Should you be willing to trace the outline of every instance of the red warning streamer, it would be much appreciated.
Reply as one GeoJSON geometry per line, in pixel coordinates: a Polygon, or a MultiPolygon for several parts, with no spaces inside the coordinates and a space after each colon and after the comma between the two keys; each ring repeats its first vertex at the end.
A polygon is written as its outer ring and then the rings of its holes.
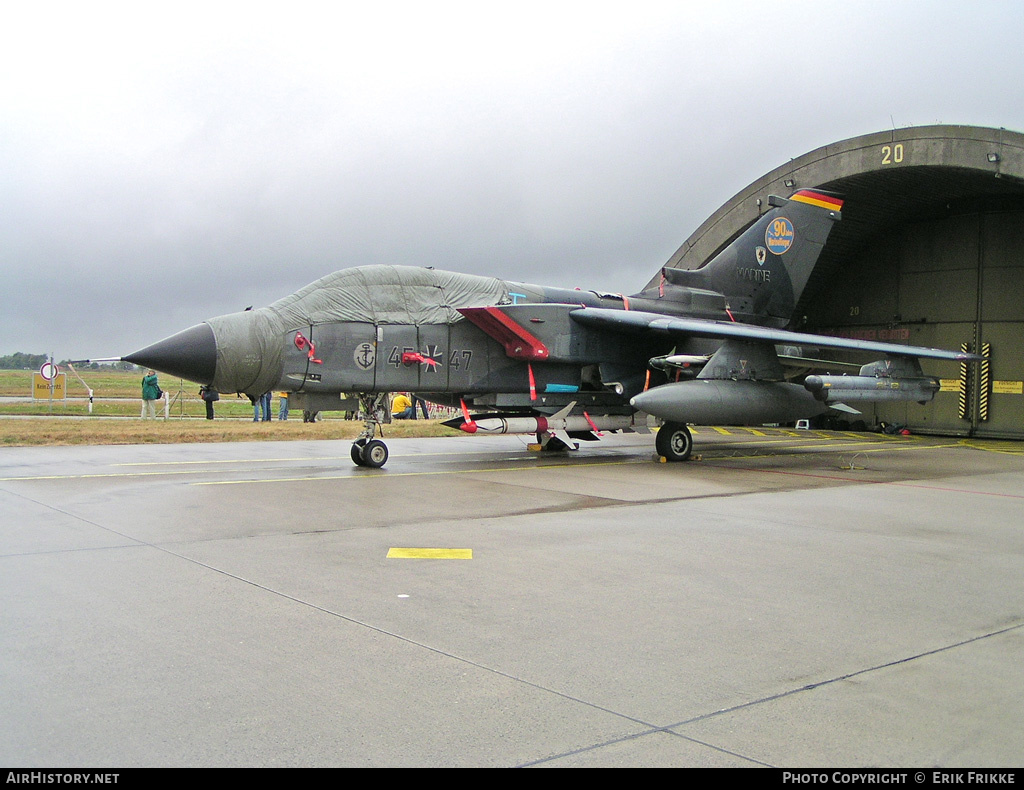
{"type": "Polygon", "coordinates": [[[315,358],[315,346],[312,341],[304,337],[300,332],[296,332],[294,342],[296,347],[301,351],[306,351],[308,360],[316,364],[323,364],[322,360],[315,358]]]}
{"type": "Polygon", "coordinates": [[[460,399],[460,403],[463,414],[464,421],[460,428],[462,431],[473,434],[477,431],[477,425],[470,415],[469,411],[464,399],[460,399]]]}
{"type": "Polygon", "coordinates": [[[438,364],[437,360],[424,356],[418,352],[403,352],[401,359],[403,364],[423,363],[431,367],[436,367],[438,364]]]}

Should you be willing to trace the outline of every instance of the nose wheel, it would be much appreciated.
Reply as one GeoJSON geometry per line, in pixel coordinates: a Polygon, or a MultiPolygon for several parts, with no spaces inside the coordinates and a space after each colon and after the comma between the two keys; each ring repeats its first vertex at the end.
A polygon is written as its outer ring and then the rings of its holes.
{"type": "Polygon", "coordinates": [[[374,438],[382,423],[390,421],[390,402],[387,392],[374,395],[360,395],[360,412],[364,420],[364,430],[351,446],[350,457],[357,466],[372,468],[382,468],[389,458],[389,452],[385,442],[374,438]]]}
{"type": "Polygon", "coordinates": [[[389,456],[389,452],[385,443],[380,440],[370,440],[361,444],[358,442],[353,445],[351,453],[352,459],[357,465],[372,468],[380,468],[385,464],[389,456]]]}

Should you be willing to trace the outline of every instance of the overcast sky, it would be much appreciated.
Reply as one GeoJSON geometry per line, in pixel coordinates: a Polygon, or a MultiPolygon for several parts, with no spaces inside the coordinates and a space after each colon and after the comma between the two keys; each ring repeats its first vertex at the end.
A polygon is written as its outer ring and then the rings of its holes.
{"type": "Polygon", "coordinates": [[[209,317],[270,302],[335,269],[378,263],[423,265],[550,285],[636,292],[706,217],[743,187],[790,159],[833,141],[895,127],[949,123],[1024,129],[1024,5],[1012,2],[566,2],[539,3],[43,3],[0,3],[0,355],[20,351],[76,358],[124,355],[209,317]]]}

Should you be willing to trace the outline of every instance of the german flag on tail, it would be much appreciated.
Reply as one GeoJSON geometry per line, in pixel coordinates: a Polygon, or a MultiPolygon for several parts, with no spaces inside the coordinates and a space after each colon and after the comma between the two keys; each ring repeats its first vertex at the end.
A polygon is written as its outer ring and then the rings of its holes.
{"type": "Polygon", "coordinates": [[[844,201],[840,198],[834,195],[819,191],[807,189],[801,189],[791,196],[791,200],[802,202],[832,211],[841,211],[844,201]]]}

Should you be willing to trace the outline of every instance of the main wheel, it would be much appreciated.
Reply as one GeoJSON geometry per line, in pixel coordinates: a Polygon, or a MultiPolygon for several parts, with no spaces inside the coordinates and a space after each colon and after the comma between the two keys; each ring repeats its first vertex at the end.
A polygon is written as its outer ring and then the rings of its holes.
{"type": "Polygon", "coordinates": [[[656,437],[656,448],[659,454],[671,462],[687,461],[691,454],[693,445],[692,436],[685,424],[680,423],[666,422],[658,431],[656,437]]]}
{"type": "Polygon", "coordinates": [[[361,452],[362,461],[362,465],[372,468],[380,468],[385,464],[389,457],[389,453],[385,443],[382,441],[374,439],[366,443],[361,452]]]}
{"type": "Polygon", "coordinates": [[[359,439],[353,443],[350,454],[352,460],[356,465],[361,466],[365,465],[362,455],[363,448],[365,447],[367,440],[365,439],[359,439]]]}

